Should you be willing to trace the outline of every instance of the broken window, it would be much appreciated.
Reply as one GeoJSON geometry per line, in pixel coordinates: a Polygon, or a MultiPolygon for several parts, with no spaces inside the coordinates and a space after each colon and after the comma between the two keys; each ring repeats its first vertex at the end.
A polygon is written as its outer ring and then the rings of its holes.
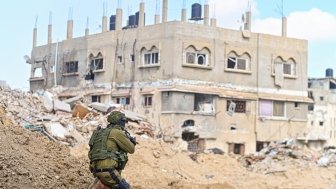
{"type": "Polygon", "coordinates": [[[77,73],[78,71],[78,61],[68,61],[70,62],[65,62],[64,74],[65,73],[77,73]]]}
{"type": "Polygon", "coordinates": [[[334,82],[330,81],[329,85],[329,89],[336,89],[336,82],[334,82]]]}
{"type": "Polygon", "coordinates": [[[157,48],[155,47],[154,47],[149,51],[148,51],[144,48],[141,50],[142,58],[143,65],[149,65],[158,64],[159,62],[159,52],[157,48]]]}
{"type": "Polygon", "coordinates": [[[230,111],[232,111],[236,113],[245,113],[246,111],[246,101],[236,100],[227,100],[227,105],[226,110],[228,111],[230,110],[230,106],[233,102],[235,104],[234,108],[230,111]]]}
{"type": "Polygon", "coordinates": [[[203,94],[195,94],[194,109],[194,111],[197,111],[205,113],[214,113],[215,111],[214,104],[214,100],[213,95],[203,94]]]}
{"type": "Polygon", "coordinates": [[[91,96],[91,102],[101,102],[101,96],[93,95],[95,96],[91,96]]]}
{"type": "Polygon", "coordinates": [[[208,66],[210,65],[210,61],[208,59],[210,52],[207,48],[203,48],[202,50],[196,50],[196,48],[192,46],[189,46],[186,50],[186,58],[185,63],[188,64],[192,64],[202,66],[208,66]]]}
{"type": "Polygon", "coordinates": [[[152,96],[154,95],[144,95],[144,105],[145,107],[149,107],[152,106],[152,96]]]}
{"type": "Polygon", "coordinates": [[[262,150],[262,149],[266,147],[271,143],[269,142],[265,142],[257,141],[256,146],[256,151],[258,152],[262,150]]]}
{"type": "Polygon", "coordinates": [[[43,76],[42,72],[42,68],[34,68],[33,75],[33,77],[42,77],[43,76]]]}
{"type": "Polygon", "coordinates": [[[184,121],[184,122],[182,126],[183,129],[183,127],[194,126],[195,125],[195,121],[193,120],[188,120],[184,121]]]}
{"type": "Polygon", "coordinates": [[[95,58],[91,53],[90,58],[90,69],[94,71],[97,70],[102,70],[104,67],[104,61],[103,57],[101,53],[99,53],[95,58]]]}
{"type": "Polygon", "coordinates": [[[229,153],[244,155],[245,151],[245,146],[244,144],[234,143],[229,143],[229,153]]]}
{"type": "Polygon", "coordinates": [[[285,103],[282,101],[278,101],[264,100],[260,100],[260,116],[265,116],[270,117],[274,116],[275,117],[285,117],[285,103]]]}
{"type": "Polygon", "coordinates": [[[116,97],[115,99],[115,103],[118,104],[125,105],[129,105],[130,103],[130,97],[116,97]]]}
{"type": "Polygon", "coordinates": [[[228,56],[227,63],[227,64],[226,68],[236,70],[249,70],[249,64],[250,56],[246,53],[242,54],[244,55],[239,56],[234,52],[230,52],[228,56]]]}

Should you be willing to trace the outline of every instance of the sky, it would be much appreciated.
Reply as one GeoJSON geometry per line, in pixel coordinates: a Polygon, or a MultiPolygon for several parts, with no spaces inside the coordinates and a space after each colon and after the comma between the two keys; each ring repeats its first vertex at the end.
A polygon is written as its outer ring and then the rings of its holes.
{"type": "MultiPolygon", "coordinates": [[[[47,32],[48,24],[51,22],[53,26],[53,42],[65,40],[66,36],[66,25],[69,17],[74,20],[74,37],[79,37],[84,35],[87,22],[90,30],[90,34],[101,32],[101,18],[105,12],[108,17],[115,13],[115,9],[119,6],[123,8],[124,26],[128,15],[133,14],[138,10],[140,0],[35,0],[2,0],[0,3],[0,54],[3,61],[0,62],[0,80],[5,80],[14,89],[29,90],[30,65],[25,63],[24,56],[26,55],[30,56],[32,48],[33,27],[37,26],[37,45],[43,45],[47,43],[47,32]],[[69,13],[71,8],[73,14],[69,13]]],[[[264,33],[276,35],[281,35],[281,18],[284,14],[288,20],[288,29],[287,36],[291,37],[308,40],[308,77],[324,77],[326,68],[332,68],[336,76],[336,0],[290,0],[185,0],[185,5],[182,0],[169,0],[168,11],[168,21],[176,20],[180,20],[180,14],[183,6],[187,7],[187,16],[190,17],[191,13],[190,8],[193,3],[199,3],[203,5],[207,1],[210,6],[210,17],[216,17],[218,27],[234,29],[239,29],[243,24],[241,20],[243,14],[250,6],[252,11],[252,32],[264,33]]],[[[162,0],[141,0],[145,3],[146,21],[146,25],[153,24],[155,12],[161,14],[161,4],[162,0]]]]}

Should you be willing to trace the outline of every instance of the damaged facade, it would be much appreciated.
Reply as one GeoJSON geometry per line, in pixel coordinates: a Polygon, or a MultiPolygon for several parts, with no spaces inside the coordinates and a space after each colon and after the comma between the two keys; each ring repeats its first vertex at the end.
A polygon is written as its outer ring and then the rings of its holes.
{"type": "Polygon", "coordinates": [[[309,106],[309,110],[307,126],[309,128],[309,132],[301,139],[304,142],[309,146],[314,148],[318,148],[336,145],[336,80],[333,76],[333,69],[326,69],[326,78],[310,78],[308,81],[308,85],[309,97],[313,99],[315,103],[310,105],[309,106]]]}
{"type": "Polygon", "coordinates": [[[155,25],[145,25],[144,2],[140,3],[136,26],[122,28],[122,9],[118,8],[112,17],[110,30],[106,31],[106,17],[103,17],[103,29],[101,33],[89,35],[88,28],[85,36],[72,38],[72,20],[68,21],[67,39],[53,44],[50,39],[46,45],[36,46],[36,27],[34,31],[34,43],[31,56],[31,67],[30,90],[33,91],[50,88],[56,85],[61,85],[69,89],[60,95],[62,99],[83,95],[87,101],[121,105],[126,109],[145,115],[148,120],[155,124],[162,137],[169,142],[179,137],[188,142],[188,149],[194,151],[201,151],[207,148],[220,148],[227,152],[244,154],[257,151],[270,142],[288,138],[303,137],[306,129],[308,103],[313,102],[308,97],[306,82],[307,78],[307,41],[286,37],[286,26],[283,26],[282,36],[276,36],[250,32],[251,12],[247,12],[245,27],[239,31],[217,27],[215,18],[209,19],[209,4],[204,5],[204,19],[202,23],[187,21],[185,8],[181,12],[181,21],[167,21],[168,1],[163,0],[161,23],[158,15],[155,15],[155,25]]]}

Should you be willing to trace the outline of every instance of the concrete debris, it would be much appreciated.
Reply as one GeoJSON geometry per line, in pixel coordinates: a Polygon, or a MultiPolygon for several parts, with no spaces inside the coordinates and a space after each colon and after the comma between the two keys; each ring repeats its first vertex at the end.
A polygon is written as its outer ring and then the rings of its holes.
{"type": "Polygon", "coordinates": [[[51,112],[54,108],[53,107],[53,95],[49,92],[45,91],[47,92],[44,92],[43,97],[43,103],[45,108],[47,112],[51,112]]]}
{"type": "MultiPolygon", "coordinates": [[[[67,145],[73,146],[84,143],[87,143],[92,133],[99,126],[104,127],[108,124],[106,118],[112,107],[101,103],[95,103],[87,104],[83,102],[83,96],[80,95],[63,101],[59,100],[57,94],[60,94],[64,90],[62,87],[58,87],[47,91],[40,91],[33,94],[29,92],[25,92],[16,90],[8,90],[0,89],[0,106],[5,108],[6,116],[10,118],[14,123],[32,131],[41,133],[46,136],[51,140],[67,145]]],[[[145,116],[129,111],[124,110],[130,123],[126,126],[133,131],[132,133],[154,138],[154,132],[155,128],[149,123],[145,121],[145,116]]]]}
{"type": "Polygon", "coordinates": [[[90,106],[91,107],[94,109],[103,113],[107,113],[111,111],[112,109],[112,108],[102,103],[94,102],[95,103],[91,103],[90,106]]]}
{"type": "Polygon", "coordinates": [[[82,102],[84,98],[84,96],[82,95],[78,95],[80,96],[77,96],[67,99],[62,102],[64,102],[68,104],[72,107],[76,104],[74,103],[82,102]]]}
{"type": "Polygon", "coordinates": [[[66,103],[59,100],[54,100],[54,110],[56,111],[60,110],[61,111],[67,112],[71,112],[71,108],[69,104],[66,103]]]}

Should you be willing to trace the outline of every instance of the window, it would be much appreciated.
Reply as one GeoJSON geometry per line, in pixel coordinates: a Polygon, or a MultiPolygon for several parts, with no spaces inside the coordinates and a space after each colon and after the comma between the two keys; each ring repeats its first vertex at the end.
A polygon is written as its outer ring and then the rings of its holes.
{"type": "Polygon", "coordinates": [[[95,95],[96,96],[91,96],[91,102],[101,102],[101,96],[97,96],[95,95]]]}
{"type": "Polygon", "coordinates": [[[154,47],[149,51],[148,51],[144,48],[141,50],[142,58],[143,65],[147,66],[148,65],[152,65],[159,64],[159,53],[157,48],[155,47],[154,47]]]}
{"type": "Polygon", "coordinates": [[[97,70],[103,70],[104,66],[103,67],[104,61],[101,53],[100,53],[96,56],[98,57],[94,57],[91,53],[90,58],[90,69],[94,71],[97,70]]]}
{"type": "Polygon", "coordinates": [[[232,100],[227,100],[227,105],[226,110],[229,111],[230,107],[230,106],[233,102],[235,104],[235,108],[232,111],[236,113],[245,113],[246,111],[246,101],[232,100]]]}
{"type": "Polygon", "coordinates": [[[42,68],[34,68],[33,75],[33,77],[42,77],[43,76],[42,72],[42,68]]]}
{"type": "Polygon", "coordinates": [[[116,104],[126,105],[130,104],[130,98],[128,97],[116,97],[115,100],[116,104]]]}
{"type": "Polygon", "coordinates": [[[121,64],[122,62],[122,56],[118,56],[118,63],[121,64]]]}
{"type": "Polygon", "coordinates": [[[276,101],[264,100],[260,100],[260,116],[275,117],[285,117],[285,103],[282,101],[276,101]]]}
{"type": "Polygon", "coordinates": [[[187,52],[186,55],[186,63],[189,64],[194,64],[203,66],[207,66],[207,55],[205,54],[197,53],[187,52]]]}
{"type": "Polygon", "coordinates": [[[68,61],[70,62],[65,62],[64,74],[65,73],[77,73],[78,71],[78,61],[68,61]]]}
{"type": "MultiPolygon", "coordinates": [[[[295,61],[292,59],[287,60],[289,61],[284,61],[281,57],[277,57],[275,60],[274,64],[275,66],[274,65],[275,69],[277,66],[275,65],[280,65],[280,69],[281,69],[283,70],[279,70],[285,75],[294,76],[296,74],[295,71],[295,61]]],[[[275,73],[276,72],[274,68],[273,73],[275,73]]]]}
{"type": "Polygon", "coordinates": [[[144,105],[145,107],[149,107],[152,106],[152,95],[144,95],[144,105]]]}
{"type": "Polygon", "coordinates": [[[196,92],[195,96],[194,107],[194,111],[196,111],[204,113],[214,113],[215,111],[214,100],[213,95],[205,94],[197,94],[196,92]]]}
{"type": "Polygon", "coordinates": [[[130,57],[130,61],[133,62],[135,61],[135,57],[134,54],[131,54],[130,57]]]}
{"type": "Polygon", "coordinates": [[[188,46],[190,47],[186,48],[185,59],[185,63],[189,65],[207,66],[211,65],[210,64],[209,57],[210,52],[206,47],[200,50],[198,50],[193,46],[188,46]]]}
{"type": "Polygon", "coordinates": [[[320,121],[319,124],[319,126],[323,126],[324,122],[322,121],[320,121]]]}
{"type": "Polygon", "coordinates": [[[294,106],[295,108],[299,108],[300,103],[298,102],[294,102],[294,106]]]}
{"type": "Polygon", "coordinates": [[[324,97],[322,96],[320,96],[320,101],[324,101],[324,97]]]}
{"type": "Polygon", "coordinates": [[[229,57],[228,60],[227,68],[232,69],[243,70],[247,70],[248,62],[248,60],[246,59],[234,57],[229,57]]]}

